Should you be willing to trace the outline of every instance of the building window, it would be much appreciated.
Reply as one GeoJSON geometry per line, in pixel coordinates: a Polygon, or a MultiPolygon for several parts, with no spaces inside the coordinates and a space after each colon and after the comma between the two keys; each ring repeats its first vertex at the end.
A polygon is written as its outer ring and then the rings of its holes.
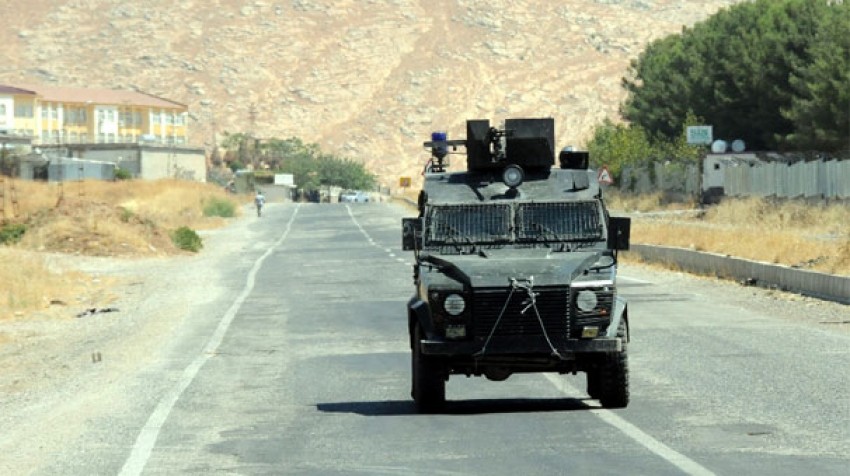
{"type": "Polygon", "coordinates": [[[15,106],[15,116],[22,118],[32,117],[32,106],[24,104],[19,104],[15,106]]]}
{"type": "Polygon", "coordinates": [[[0,115],[6,115],[7,109],[6,105],[4,104],[0,104],[0,115]]]}

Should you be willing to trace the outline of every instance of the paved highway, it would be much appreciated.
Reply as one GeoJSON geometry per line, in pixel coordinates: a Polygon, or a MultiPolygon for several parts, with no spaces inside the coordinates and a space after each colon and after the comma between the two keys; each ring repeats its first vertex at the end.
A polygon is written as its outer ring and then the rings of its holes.
{"type": "Polygon", "coordinates": [[[758,295],[740,287],[637,266],[621,266],[620,292],[629,299],[633,341],[629,348],[632,397],[628,409],[605,411],[584,393],[584,376],[516,375],[501,383],[453,376],[447,386],[448,405],[445,414],[417,415],[410,398],[410,356],[406,336],[405,303],[412,293],[411,254],[400,251],[400,218],[409,212],[387,204],[271,204],[261,219],[251,218],[252,243],[209,275],[210,301],[189,308],[183,324],[170,335],[163,335],[157,357],[103,391],[117,400],[90,414],[79,434],[58,448],[44,448],[32,474],[362,474],[366,475],[737,474],[847,474],[850,463],[847,447],[850,442],[850,334],[838,329],[788,317],[795,309],[817,313],[817,306],[788,301],[781,316],[758,295]]]}

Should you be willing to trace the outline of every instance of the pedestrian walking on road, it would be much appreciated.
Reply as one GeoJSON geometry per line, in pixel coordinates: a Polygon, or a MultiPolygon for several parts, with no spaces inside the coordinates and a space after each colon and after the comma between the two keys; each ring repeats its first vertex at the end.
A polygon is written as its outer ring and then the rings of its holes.
{"type": "Polygon", "coordinates": [[[262,212],[262,208],[265,202],[265,198],[261,191],[259,190],[258,190],[254,199],[255,204],[257,211],[257,216],[260,217],[262,212]]]}

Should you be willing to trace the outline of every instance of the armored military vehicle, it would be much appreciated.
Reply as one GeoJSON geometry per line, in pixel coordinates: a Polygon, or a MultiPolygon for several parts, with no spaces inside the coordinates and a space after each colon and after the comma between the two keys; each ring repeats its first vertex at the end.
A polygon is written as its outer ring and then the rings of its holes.
{"type": "Polygon", "coordinates": [[[617,252],[629,247],[630,220],[609,216],[595,172],[589,169],[589,153],[563,149],[555,166],[554,120],[550,118],[507,119],[502,128],[491,127],[488,120],[467,120],[465,139],[450,140],[444,132],[436,132],[424,146],[432,152],[418,201],[419,217],[403,219],[402,247],[415,253],[414,277],[415,293],[408,303],[409,338],[412,351],[412,395],[419,412],[439,411],[444,406],[446,381],[453,375],[482,376],[500,382],[514,373],[553,372],[564,374],[587,373],[587,393],[607,408],[625,407],[629,400],[627,350],[629,335],[627,304],[616,292],[617,252]],[[466,172],[446,172],[448,155],[466,153],[466,172]]]}

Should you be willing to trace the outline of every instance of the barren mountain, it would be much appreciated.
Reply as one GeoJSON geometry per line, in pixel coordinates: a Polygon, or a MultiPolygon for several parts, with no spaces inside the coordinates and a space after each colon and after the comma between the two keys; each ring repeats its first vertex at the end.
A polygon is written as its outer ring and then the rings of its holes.
{"type": "Polygon", "coordinates": [[[649,41],[673,33],[741,0],[289,0],[282,1],[186,0],[176,2],[163,0],[6,0],[0,4],[0,83],[42,83],[71,86],[135,89],[189,104],[191,143],[209,148],[217,132],[249,132],[261,137],[297,137],[320,144],[324,150],[365,162],[387,184],[397,183],[398,175],[417,175],[428,154],[419,147],[432,130],[447,130],[450,137],[463,137],[466,118],[487,118],[496,123],[508,117],[555,117],[559,145],[583,145],[594,125],[607,117],[616,119],[618,104],[625,95],[620,84],[629,64],[649,41]]]}

